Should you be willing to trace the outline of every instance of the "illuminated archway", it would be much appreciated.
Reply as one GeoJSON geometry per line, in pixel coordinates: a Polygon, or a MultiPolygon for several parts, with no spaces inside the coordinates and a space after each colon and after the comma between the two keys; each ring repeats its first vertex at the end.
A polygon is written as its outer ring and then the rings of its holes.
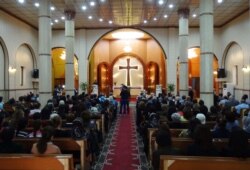
{"type": "MultiPolygon", "coordinates": [[[[54,87],[57,85],[61,85],[61,86],[65,85],[65,59],[66,57],[65,52],[65,48],[59,47],[57,48],[53,48],[52,51],[52,87],[54,87]]],[[[78,60],[76,56],[74,56],[74,85],[77,90],[79,82],[78,84],[79,79],[78,74],[79,76],[78,69],[78,60]]]]}
{"type": "MultiPolygon", "coordinates": [[[[200,48],[198,47],[188,48],[188,68],[189,68],[188,73],[188,77],[189,77],[188,81],[189,86],[194,90],[195,96],[199,98],[200,94],[200,48]]],[[[218,61],[217,57],[215,56],[214,55],[213,64],[213,72],[214,78],[213,76],[214,86],[214,90],[218,95],[219,91],[219,86],[217,80],[218,61]]],[[[177,62],[177,89],[179,92],[179,74],[180,74],[178,70],[179,65],[177,62]]]]}
{"type": "MultiPolygon", "coordinates": [[[[140,86],[148,90],[149,83],[145,80],[147,80],[147,74],[146,67],[151,63],[155,63],[158,67],[157,71],[161,74],[157,74],[155,78],[160,81],[156,81],[164,87],[166,86],[166,68],[165,61],[166,57],[164,52],[162,48],[156,40],[150,35],[140,30],[134,29],[120,29],[110,32],[101,38],[95,45],[90,53],[89,58],[89,81],[92,85],[98,78],[98,66],[102,63],[107,63],[110,67],[108,70],[111,75],[107,78],[108,82],[104,81],[109,84],[109,89],[112,90],[115,82],[113,82],[113,69],[112,67],[117,60],[122,57],[127,56],[131,56],[135,57],[142,63],[143,69],[143,80],[140,86]],[[113,33],[122,32],[124,31],[133,32],[138,32],[143,36],[135,38],[127,39],[128,35],[122,38],[117,37],[113,37],[113,33]]],[[[99,86],[103,86],[98,82],[97,82],[99,86]]],[[[156,91],[152,89],[152,92],[156,91]]]]}

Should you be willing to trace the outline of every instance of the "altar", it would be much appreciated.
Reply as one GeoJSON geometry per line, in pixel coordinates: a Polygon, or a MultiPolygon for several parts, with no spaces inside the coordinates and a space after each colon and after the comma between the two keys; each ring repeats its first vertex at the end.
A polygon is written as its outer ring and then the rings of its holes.
{"type": "MultiPolygon", "coordinates": [[[[134,87],[127,87],[130,89],[130,93],[132,98],[137,97],[143,89],[143,86],[138,86],[134,87]]],[[[113,93],[114,97],[120,98],[121,86],[113,86],[113,93]]]]}

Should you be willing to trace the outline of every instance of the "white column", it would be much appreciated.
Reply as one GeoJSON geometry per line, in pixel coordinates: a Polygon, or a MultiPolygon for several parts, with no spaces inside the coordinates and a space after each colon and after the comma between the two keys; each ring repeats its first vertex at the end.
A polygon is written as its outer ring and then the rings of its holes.
{"type": "Polygon", "coordinates": [[[168,31],[168,37],[167,41],[168,41],[167,45],[168,47],[166,51],[167,55],[166,64],[166,76],[167,84],[173,84],[175,85],[175,89],[174,94],[178,94],[176,93],[177,87],[177,71],[176,73],[177,68],[176,65],[177,67],[178,49],[178,41],[176,38],[178,35],[178,30],[175,28],[169,28],[168,31]]]}
{"type": "Polygon", "coordinates": [[[76,50],[78,50],[77,54],[78,54],[79,58],[78,56],[79,73],[79,94],[81,94],[83,92],[80,87],[80,84],[83,82],[87,82],[88,84],[88,62],[87,45],[87,33],[85,29],[81,29],[76,32],[78,38],[76,40],[76,50]]]}
{"type": "Polygon", "coordinates": [[[39,99],[42,107],[46,104],[48,99],[52,97],[52,76],[51,53],[51,21],[50,4],[50,0],[42,0],[44,1],[40,1],[39,16],[39,56],[38,60],[39,72],[39,99]]]}
{"type": "Polygon", "coordinates": [[[180,87],[179,92],[180,90],[180,96],[185,95],[187,96],[188,94],[188,45],[189,23],[188,25],[189,9],[184,8],[186,9],[180,9],[178,10],[179,18],[179,53],[180,73],[179,71],[180,77],[180,87]]]}
{"type": "Polygon", "coordinates": [[[75,15],[75,11],[71,10],[66,10],[65,13],[66,18],[65,25],[65,36],[66,43],[65,45],[66,49],[66,53],[65,72],[65,89],[66,95],[74,95],[74,48],[75,34],[75,30],[74,25],[75,27],[74,19],[75,15]]]}
{"type": "Polygon", "coordinates": [[[200,98],[204,101],[208,108],[213,105],[213,56],[214,58],[213,45],[214,32],[213,25],[213,1],[211,0],[200,0],[200,34],[201,50],[200,71],[201,69],[200,78],[200,98]]]}

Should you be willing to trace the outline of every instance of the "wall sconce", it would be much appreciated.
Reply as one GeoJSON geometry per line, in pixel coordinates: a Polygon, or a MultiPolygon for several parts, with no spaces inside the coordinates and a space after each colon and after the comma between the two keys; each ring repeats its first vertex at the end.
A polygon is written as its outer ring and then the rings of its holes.
{"type": "Polygon", "coordinates": [[[15,68],[11,66],[10,65],[8,71],[11,73],[15,73],[16,72],[16,68],[15,68]]]}
{"type": "Polygon", "coordinates": [[[250,67],[249,66],[243,65],[242,70],[244,72],[250,72],[250,67]]]}

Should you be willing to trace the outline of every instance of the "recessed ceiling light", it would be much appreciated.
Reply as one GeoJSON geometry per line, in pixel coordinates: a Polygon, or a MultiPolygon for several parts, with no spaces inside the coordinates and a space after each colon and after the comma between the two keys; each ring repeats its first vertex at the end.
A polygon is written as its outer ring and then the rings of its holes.
{"type": "Polygon", "coordinates": [[[61,19],[64,20],[65,20],[65,16],[62,16],[61,19]]]}
{"type": "Polygon", "coordinates": [[[198,16],[195,14],[192,15],[193,19],[194,18],[198,16]]]}
{"type": "Polygon", "coordinates": [[[168,16],[169,15],[164,15],[164,18],[167,18],[168,16]]]}
{"type": "Polygon", "coordinates": [[[56,7],[52,6],[50,7],[51,11],[54,11],[56,9],[54,8],[56,7]]]}
{"type": "Polygon", "coordinates": [[[170,5],[167,7],[172,8],[175,6],[173,4],[168,4],[170,5]]]}
{"type": "Polygon", "coordinates": [[[126,32],[116,32],[112,33],[112,37],[118,39],[135,39],[142,38],[144,35],[144,33],[136,31],[130,31],[126,32]]]}
{"type": "Polygon", "coordinates": [[[101,18],[98,20],[101,22],[103,22],[103,19],[101,18]]]}
{"type": "Polygon", "coordinates": [[[91,21],[92,17],[93,16],[88,16],[88,20],[89,18],[91,21]]]}
{"type": "Polygon", "coordinates": [[[84,4],[81,8],[83,9],[81,10],[86,10],[87,8],[86,4],[85,6],[84,4]]]}
{"type": "Polygon", "coordinates": [[[51,21],[51,25],[54,25],[53,21],[52,23],[51,21]]]}
{"type": "Polygon", "coordinates": [[[57,23],[59,22],[58,19],[55,19],[54,22],[57,23]]]}
{"type": "Polygon", "coordinates": [[[146,24],[148,21],[146,20],[142,21],[146,24]]]}
{"type": "Polygon", "coordinates": [[[24,3],[26,1],[24,0],[18,0],[19,3],[24,3]]]}
{"type": "Polygon", "coordinates": [[[114,23],[110,20],[109,23],[110,24],[114,23]]]}
{"type": "Polygon", "coordinates": [[[159,5],[165,4],[164,3],[164,1],[162,0],[160,0],[158,1],[159,5]]]}
{"type": "Polygon", "coordinates": [[[218,3],[222,3],[224,1],[222,0],[217,0],[218,3]]]}
{"type": "Polygon", "coordinates": [[[39,7],[41,5],[37,2],[35,2],[34,5],[35,7],[39,7]]]}
{"type": "Polygon", "coordinates": [[[91,1],[90,4],[90,6],[95,6],[95,2],[93,1],[91,1]]]}
{"type": "Polygon", "coordinates": [[[156,17],[152,19],[155,21],[158,19],[156,17]]]}

